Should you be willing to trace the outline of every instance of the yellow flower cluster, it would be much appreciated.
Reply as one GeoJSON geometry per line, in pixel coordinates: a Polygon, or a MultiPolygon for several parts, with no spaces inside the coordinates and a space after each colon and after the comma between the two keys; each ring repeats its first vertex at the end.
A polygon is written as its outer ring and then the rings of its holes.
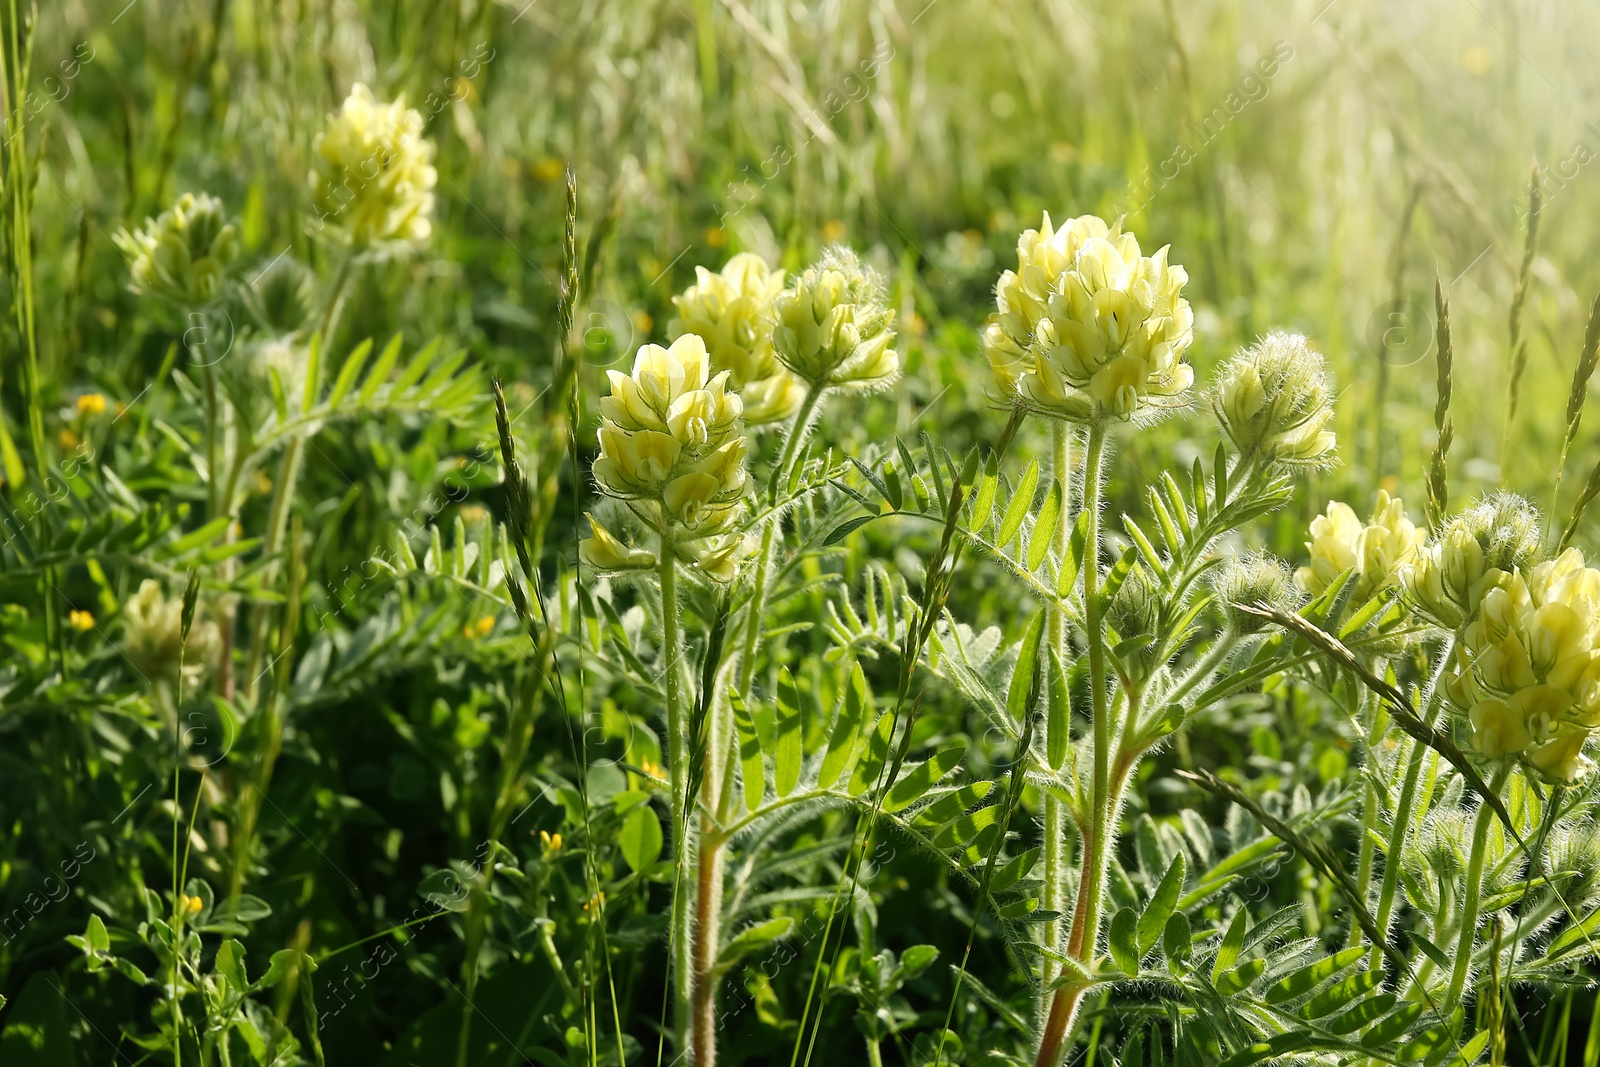
{"type": "Polygon", "coordinates": [[[1085,215],[1070,219],[1059,229],[1053,228],[1049,212],[1043,214],[1042,229],[1026,229],[1017,240],[1018,268],[1003,272],[995,286],[996,313],[984,331],[985,351],[995,372],[1007,389],[1012,391],[1023,371],[1040,322],[1046,316],[1049,298],[1075,263],[1079,249],[1090,238],[1117,240],[1120,236],[1120,224],[1109,225],[1097,216],[1085,215]]]}
{"type": "Polygon", "coordinates": [[[1436,538],[1419,551],[1413,564],[1405,569],[1403,577],[1407,598],[1422,615],[1452,631],[1475,616],[1486,592],[1502,583],[1511,572],[1531,566],[1540,552],[1541,524],[1537,511],[1523,499],[1511,494],[1495,494],[1445,523],[1436,538]]]}
{"type": "Polygon", "coordinates": [[[777,321],[772,340],[779,359],[797,376],[815,388],[874,388],[890,384],[899,373],[898,355],[889,346],[894,334],[882,279],[850,249],[835,246],[796,279],[794,287],[780,294],[774,303],[777,321]]]}
{"type": "Polygon", "coordinates": [[[1019,242],[1019,270],[1002,275],[996,291],[997,317],[986,337],[992,363],[1023,405],[1045,415],[1084,423],[1110,416],[1127,417],[1174,404],[1193,384],[1193,370],[1181,360],[1192,339],[1193,313],[1180,292],[1188,279],[1183,267],[1168,262],[1166,246],[1146,258],[1135,237],[1090,215],[1072,220],[1060,231],[1052,231],[1046,215],[1043,231],[1027,231],[1019,242]]]}
{"type": "Polygon", "coordinates": [[[130,267],[134,287],[142,292],[153,293],[185,308],[202,308],[219,298],[222,284],[241,252],[236,227],[227,219],[222,201],[208,194],[183,194],[171,208],[133,232],[121,229],[112,240],[132,261],[130,267]]]}
{"type": "Polygon", "coordinates": [[[667,325],[670,340],[692,333],[701,337],[707,346],[712,371],[729,371],[729,385],[741,395],[746,425],[753,426],[781,421],[795,414],[804,397],[804,383],[778,363],[771,341],[775,322],[774,301],[784,288],[784,271],[773,271],[762,257],[748,252],[733,256],[718,274],[697,266],[695,283],[673,299],[677,314],[667,325]]]}
{"type": "Polygon", "coordinates": [[[1338,576],[1352,569],[1356,572],[1349,603],[1361,604],[1400,581],[1404,572],[1416,559],[1426,535],[1406,517],[1401,500],[1380,489],[1370,519],[1364,524],[1349,505],[1341,502],[1330,502],[1325,514],[1313,520],[1310,527],[1311,541],[1307,542],[1311,564],[1298,570],[1296,576],[1302,587],[1314,595],[1324,592],[1338,576]]]}
{"type": "Polygon", "coordinates": [[[327,227],[340,242],[362,251],[382,245],[423,242],[430,236],[436,172],[432,165],[433,144],[422,136],[424,121],[420,112],[406,107],[403,98],[389,103],[376,100],[367,85],[355,83],[338,113],[332,114],[314,146],[319,165],[310,175],[316,215],[311,226],[319,231],[327,227]]]}
{"type": "MultiPolygon", "coordinates": [[[[731,580],[742,536],[735,531],[746,483],[745,460],[748,444],[742,429],[740,397],[728,390],[728,371],[711,376],[706,345],[697,334],[684,334],[668,348],[648,344],[638,351],[631,376],[610,370],[611,394],[601,400],[600,450],[592,471],[602,493],[628,502],[636,514],[652,526],[678,558],[719,580],[731,580]]],[[[602,570],[637,569],[655,564],[652,553],[627,547],[590,515],[594,535],[580,545],[584,560],[602,570]]]]}
{"type": "Polygon", "coordinates": [[[1303,336],[1275,331],[1254,345],[1240,352],[1222,370],[1212,406],[1217,419],[1242,456],[1258,458],[1266,462],[1302,466],[1321,466],[1332,461],[1337,441],[1328,426],[1333,416],[1332,389],[1322,359],[1303,336]]]}
{"type": "Polygon", "coordinates": [[[1571,782],[1587,774],[1593,763],[1580,750],[1600,721],[1600,570],[1585,566],[1581,552],[1571,548],[1555,559],[1513,572],[1484,594],[1474,618],[1461,629],[1456,651],[1457,671],[1447,684],[1447,695],[1471,720],[1473,746],[1488,758],[1519,758],[1553,778],[1571,782]]]}

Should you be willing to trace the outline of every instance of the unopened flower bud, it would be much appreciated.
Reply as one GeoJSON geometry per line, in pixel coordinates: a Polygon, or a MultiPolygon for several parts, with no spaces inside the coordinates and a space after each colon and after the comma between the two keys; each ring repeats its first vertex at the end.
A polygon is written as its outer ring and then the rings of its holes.
{"type": "Polygon", "coordinates": [[[1287,465],[1324,466],[1333,460],[1336,443],[1333,431],[1326,429],[1333,416],[1332,391],[1322,357],[1300,336],[1275,331],[1253,346],[1243,350],[1222,368],[1212,403],[1218,422],[1242,455],[1287,465]]]}
{"type": "Polygon", "coordinates": [[[185,194],[169,209],[134,232],[118,231],[113,242],[132,259],[130,269],[135,289],[162,297],[184,308],[203,308],[218,300],[225,279],[240,256],[240,246],[235,225],[227,219],[222,201],[207,194],[185,194]]]}
{"type": "Polygon", "coordinates": [[[1276,557],[1263,553],[1256,553],[1227,561],[1216,573],[1212,584],[1218,599],[1229,613],[1230,620],[1240,633],[1248,634],[1257,632],[1267,625],[1267,620],[1258,615],[1240,608],[1296,610],[1300,606],[1301,598],[1288,567],[1276,557]]]}
{"type": "Polygon", "coordinates": [[[797,277],[793,288],[778,295],[775,305],[777,321],[772,340],[779,359],[798,377],[816,387],[873,388],[889,384],[899,373],[898,355],[889,347],[895,333],[882,279],[850,249],[835,246],[816,264],[797,277]]]}

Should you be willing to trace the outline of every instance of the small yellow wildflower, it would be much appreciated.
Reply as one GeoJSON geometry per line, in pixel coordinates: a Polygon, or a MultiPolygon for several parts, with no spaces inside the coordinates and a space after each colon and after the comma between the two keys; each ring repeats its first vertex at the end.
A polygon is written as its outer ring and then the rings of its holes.
{"type": "Polygon", "coordinates": [[[660,764],[646,756],[641,762],[640,769],[641,773],[651,779],[664,782],[666,780],[664,771],[660,764]]]}
{"type": "Polygon", "coordinates": [[[547,854],[557,852],[562,848],[563,842],[562,835],[558,832],[553,834],[540,829],[539,837],[542,850],[547,854]]]}
{"type": "Polygon", "coordinates": [[[827,220],[822,229],[822,236],[824,243],[832,244],[842,242],[846,235],[846,228],[844,223],[837,219],[827,220]]]}
{"type": "Polygon", "coordinates": [[[97,393],[87,393],[78,397],[76,404],[78,414],[86,416],[97,416],[105,413],[107,409],[107,403],[103,394],[97,393]]]}
{"type": "Polygon", "coordinates": [[[642,309],[634,311],[632,318],[632,322],[635,329],[642,334],[648,335],[653,327],[654,323],[653,317],[647,312],[642,309]]]}
{"type": "Polygon", "coordinates": [[[69,613],[69,623],[72,628],[80,632],[87,632],[95,628],[95,620],[93,614],[87,611],[74,609],[69,613]]]}
{"type": "Polygon", "coordinates": [[[202,909],[204,905],[203,900],[197,896],[183,895],[181,899],[181,911],[183,916],[186,917],[197,915],[202,909]]]}
{"type": "Polygon", "coordinates": [[[591,898],[583,904],[583,910],[586,912],[598,911],[603,909],[606,898],[605,891],[601,891],[591,898]]]}
{"type": "Polygon", "coordinates": [[[1407,569],[1413,566],[1426,536],[1405,515],[1401,501],[1380,490],[1370,519],[1364,524],[1349,506],[1340,502],[1329,503],[1326,513],[1312,521],[1310,531],[1310,565],[1297,571],[1297,579],[1308,592],[1320,595],[1342,572],[1354,568],[1357,577],[1352,593],[1352,604],[1366,603],[1372,596],[1398,583],[1407,569]]]}
{"type": "Polygon", "coordinates": [[[704,237],[707,245],[714,249],[720,249],[726,246],[727,242],[727,233],[722,227],[715,227],[706,230],[704,237]]]}
{"type": "Polygon", "coordinates": [[[273,481],[264,471],[257,469],[253,475],[252,481],[253,487],[258,494],[264,495],[270,492],[273,487],[273,481]]]}
{"type": "Polygon", "coordinates": [[[70,430],[62,429],[58,435],[58,442],[61,447],[68,450],[76,449],[81,443],[79,436],[70,430]]]}
{"type": "Polygon", "coordinates": [[[779,422],[793,415],[804,399],[804,384],[779,364],[773,349],[774,301],[784,288],[784,271],[772,269],[760,256],[748,252],[733,256],[719,273],[696,267],[696,282],[673,299],[677,314],[666,324],[670,340],[692,333],[704,339],[712,372],[729,371],[729,386],[740,394],[747,426],[779,422]]]}
{"type": "Polygon", "coordinates": [[[482,639],[492,633],[495,627],[496,621],[494,616],[485,616],[473,622],[469,623],[463,628],[463,635],[468,638],[482,639]]]}

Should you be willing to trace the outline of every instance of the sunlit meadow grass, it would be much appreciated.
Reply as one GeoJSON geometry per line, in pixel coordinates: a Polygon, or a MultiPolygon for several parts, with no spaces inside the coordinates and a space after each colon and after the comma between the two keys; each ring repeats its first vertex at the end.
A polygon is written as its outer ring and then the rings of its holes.
{"type": "Polygon", "coordinates": [[[918,0],[307,3],[303,0],[102,0],[0,7],[0,250],[0,1064],[1059,1064],[1600,1064],[1600,847],[1591,733],[1600,726],[1600,443],[1587,395],[1599,356],[1597,12],[1553,2],[918,0]]]}

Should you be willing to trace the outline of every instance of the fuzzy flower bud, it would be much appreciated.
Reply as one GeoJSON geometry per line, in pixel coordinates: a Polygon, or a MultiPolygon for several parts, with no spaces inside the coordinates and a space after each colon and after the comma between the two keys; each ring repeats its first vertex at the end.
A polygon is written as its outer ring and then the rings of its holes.
{"type": "Polygon", "coordinates": [[[1261,630],[1268,622],[1260,616],[1238,609],[1242,607],[1263,608],[1277,607],[1289,611],[1298,610],[1301,600],[1288,567],[1276,557],[1263,553],[1254,553],[1230,560],[1219,569],[1212,582],[1216,596],[1229,614],[1230,621],[1240,633],[1249,634],[1261,630]]]}
{"type": "Polygon", "coordinates": [[[376,100],[367,85],[354,84],[339,113],[329,115],[327,125],[314,144],[318,165],[310,177],[316,215],[310,224],[314,230],[329,229],[337,241],[362,251],[387,244],[419,243],[429,238],[437,174],[431,163],[434,147],[422,134],[424,121],[420,112],[406,107],[403,98],[389,103],[376,100]]]}
{"type": "MultiPolygon", "coordinates": [[[[609,370],[612,393],[601,400],[600,450],[592,470],[600,490],[609,496],[635,502],[635,510],[650,514],[651,525],[672,545],[676,555],[714,577],[731,576],[733,548],[705,557],[708,548],[698,542],[731,534],[740,514],[745,486],[747,439],[742,432],[740,397],[727,391],[728,370],[711,377],[706,346],[697,334],[684,334],[668,348],[650,344],[639,349],[631,376],[609,370]]],[[[591,519],[596,534],[581,550],[594,565],[610,569],[643,564],[643,557],[628,549],[591,519]]]]}
{"type": "Polygon", "coordinates": [[[1142,567],[1135,567],[1127,576],[1107,610],[1107,620],[1122,640],[1116,647],[1114,654],[1128,677],[1147,678],[1154,665],[1153,640],[1159,623],[1162,605],[1157,589],[1142,567]],[[1152,639],[1141,642],[1139,638],[1152,639]]]}
{"type": "Polygon", "coordinates": [[[1402,572],[1406,594],[1419,611],[1447,629],[1455,629],[1475,614],[1483,597],[1513,571],[1531,566],[1541,552],[1540,517],[1534,506],[1512,493],[1493,494],[1444,524],[1436,537],[1420,549],[1413,563],[1402,572]]]}
{"type": "Polygon", "coordinates": [[[135,232],[119,231],[113,241],[132,261],[130,268],[134,287],[143,292],[152,293],[185,308],[203,308],[217,299],[226,276],[239,257],[240,246],[235,225],[227,219],[222,201],[208,194],[183,194],[171,208],[135,232]]]}
{"type": "Polygon", "coordinates": [[[774,271],[760,256],[743,252],[731,258],[719,274],[696,267],[697,282],[673,299],[678,314],[668,323],[668,337],[674,340],[687,333],[698,334],[706,343],[712,372],[728,371],[730,386],[739,393],[744,405],[744,422],[751,426],[781,421],[793,415],[804,398],[804,383],[779,364],[771,342],[775,322],[774,301],[783,290],[784,271],[774,271]]]}
{"type": "Polygon", "coordinates": [[[1336,439],[1327,426],[1332,418],[1332,391],[1322,358],[1301,335],[1273,332],[1252,347],[1243,350],[1223,367],[1212,403],[1218,422],[1243,456],[1258,456],[1268,463],[1320,467],[1333,461],[1336,439]]]}
{"type": "Polygon", "coordinates": [[[1425,535],[1405,515],[1402,502],[1380,489],[1370,519],[1363,524],[1347,504],[1333,501],[1310,525],[1309,564],[1295,573],[1300,585],[1313,595],[1323,593],[1344,571],[1355,570],[1350,602],[1359,605],[1398,583],[1404,570],[1414,562],[1425,535]]]}
{"type": "Polygon", "coordinates": [[[1080,422],[1148,414],[1176,405],[1193,383],[1193,371],[1181,358],[1192,341],[1193,314],[1181,291],[1188,278],[1183,267],[1169,263],[1166,246],[1146,258],[1134,236],[1109,227],[1101,220],[1090,217],[1075,219],[1059,233],[1027,238],[1019,244],[1019,273],[1003,278],[997,290],[998,328],[987,335],[991,358],[1005,381],[1015,366],[1015,392],[1020,403],[1040,414],[1080,422]],[[1033,326],[1024,346],[1023,328],[1033,326]]]}
{"type": "Polygon", "coordinates": [[[781,363],[814,387],[845,387],[869,389],[889,384],[899,374],[898,356],[889,346],[893,338],[892,317],[881,278],[850,249],[838,246],[828,249],[822,260],[796,277],[794,287],[778,295],[775,304],[777,323],[773,333],[773,344],[781,363]]]}
{"type": "Polygon", "coordinates": [[[1586,739],[1600,724],[1600,570],[1585,566],[1581,552],[1571,548],[1555,559],[1514,571],[1483,595],[1475,615],[1461,630],[1456,650],[1456,673],[1446,682],[1446,695],[1471,721],[1473,748],[1489,759],[1520,759],[1554,779],[1571,782],[1586,775],[1593,764],[1581,751],[1586,739]]]}

